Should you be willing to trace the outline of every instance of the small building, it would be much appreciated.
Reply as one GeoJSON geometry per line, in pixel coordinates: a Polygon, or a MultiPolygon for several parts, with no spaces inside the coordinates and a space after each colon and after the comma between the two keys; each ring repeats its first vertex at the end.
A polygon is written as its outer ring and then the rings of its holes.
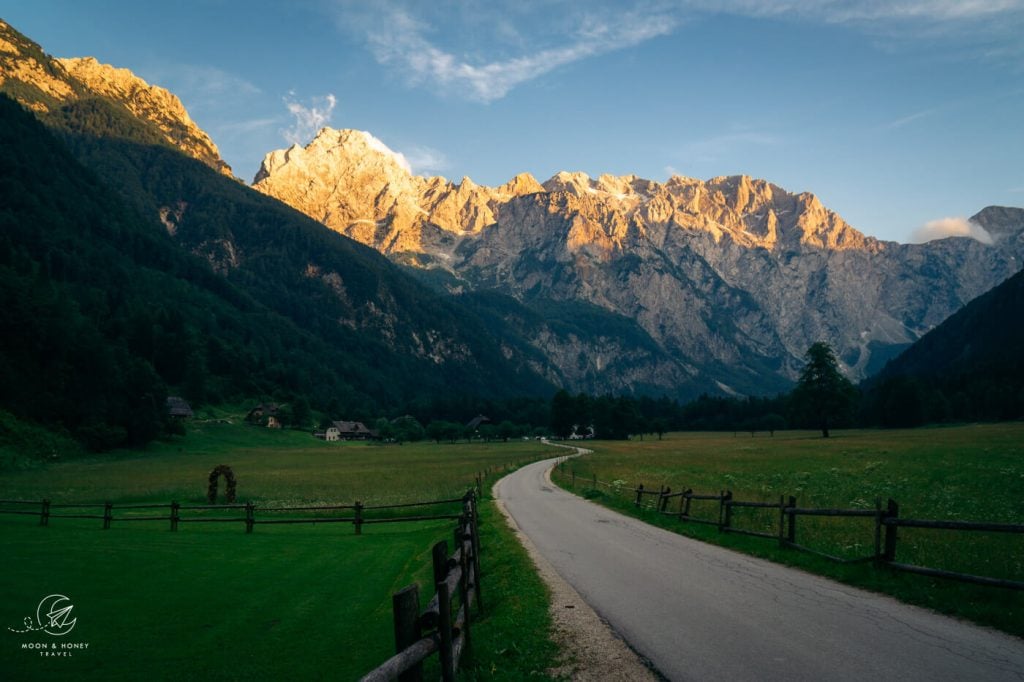
{"type": "Polygon", "coordinates": [[[194,417],[193,412],[190,406],[183,398],[176,396],[168,396],[165,402],[165,406],[167,415],[175,419],[186,419],[194,417]]]}
{"type": "Polygon", "coordinates": [[[378,436],[377,432],[368,428],[364,423],[356,421],[334,421],[331,426],[326,430],[326,440],[367,440],[376,439],[378,436]]]}
{"type": "Polygon", "coordinates": [[[281,406],[275,403],[261,403],[250,410],[246,417],[246,422],[255,425],[264,426],[268,428],[283,428],[279,414],[281,406]]]}

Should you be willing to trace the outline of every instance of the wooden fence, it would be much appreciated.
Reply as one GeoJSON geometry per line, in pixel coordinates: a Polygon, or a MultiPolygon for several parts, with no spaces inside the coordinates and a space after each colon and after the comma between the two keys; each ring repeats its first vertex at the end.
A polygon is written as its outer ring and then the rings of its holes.
{"type": "Polygon", "coordinates": [[[478,614],[482,609],[480,590],[479,535],[478,529],[477,495],[471,490],[463,499],[463,511],[455,528],[453,552],[449,555],[447,541],[434,544],[432,552],[435,593],[426,606],[421,609],[419,586],[413,583],[393,595],[393,614],[396,654],[363,677],[361,682],[382,682],[395,679],[405,682],[420,682],[423,678],[423,661],[436,652],[439,656],[443,682],[453,682],[462,654],[470,644],[471,605],[475,602],[478,614]]]}
{"type": "Polygon", "coordinates": [[[333,504],[302,506],[263,506],[250,502],[241,504],[201,505],[181,504],[175,501],[162,504],[54,503],[47,499],[39,501],[15,500],[0,500],[0,514],[38,516],[40,526],[48,526],[51,519],[93,519],[101,521],[103,530],[109,530],[114,522],[167,522],[171,531],[177,531],[180,523],[243,523],[246,533],[252,533],[257,525],[297,524],[352,523],[356,535],[361,534],[363,525],[402,522],[440,520],[457,520],[461,513],[437,514],[407,514],[405,510],[420,507],[429,507],[462,502],[462,497],[449,499],[387,505],[364,505],[360,500],[351,505],[333,504]]]}
{"type": "MultiPolygon", "coordinates": [[[[1024,534],[1024,525],[1018,524],[901,518],[898,503],[890,498],[884,507],[878,499],[874,509],[843,509],[798,507],[796,497],[780,497],[778,502],[744,501],[734,499],[732,491],[722,490],[715,494],[698,494],[689,489],[672,493],[670,488],[647,489],[641,484],[634,488],[626,488],[621,484],[602,482],[592,475],[581,480],[595,491],[600,485],[619,494],[631,494],[634,506],[653,510],[662,515],[675,518],[681,522],[698,523],[715,526],[722,532],[772,539],[781,546],[811,553],[839,563],[871,563],[897,570],[977,584],[1024,591],[1024,582],[956,572],[897,561],[898,528],[918,528],[973,532],[1024,534]],[[797,519],[803,516],[857,518],[870,519],[873,523],[873,553],[864,557],[842,558],[797,543],[797,519]],[[734,525],[734,510],[746,508],[778,510],[777,532],[771,533],[741,528],[734,525]],[[706,506],[702,517],[693,514],[695,503],[706,506]],[[712,505],[711,518],[706,509],[708,502],[712,505]],[[672,509],[674,499],[679,499],[678,508],[672,509]]],[[[574,488],[577,480],[576,471],[564,472],[564,463],[558,467],[574,488]]]]}
{"type": "Polygon", "coordinates": [[[403,682],[420,682],[423,678],[423,662],[433,654],[438,653],[443,682],[453,682],[462,655],[470,645],[471,606],[475,604],[478,613],[482,612],[478,502],[483,483],[491,474],[513,470],[519,463],[489,467],[475,475],[475,486],[460,498],[386,505],[364,505],[360,500],[351,505],[259,506],[254,503],[213,505],[183,505],[177,502],[165,504],[53,503],[49,500],[0,500],[0,514],[38,516],[40,526],[48,526],[51,518],[100,520],[105,531],[115,522],[166,522],[171,531],[177,531],[179,523],[244,523],[247,534],[261,524],[352,523],[358,536],[366,524],[440,520],[456,520],[453,550],[450,554],[446,540],[436,543],[432,549],[434,595],[421,610],[419,584],[409,585],[393,595],[393,616],[396,654],[363,677],[368,682],[397,679],[403,682]],[[456,514],[405,514],[409,509],[460,502],[462,508],[456,514]],[[206,516],[207,512],[231,512],[230,516],[219,515],[206,516]],[[115,511],[125,512],[115,517],[115,511]],[[341,515],[324,515],[333,512],[341,515]]]}
{"type": "MultiPolygon", "coordinates": [[[[464,497],[447,499],[385,505],[366,505],[361,501],[350,504],[297,505],[293,506],[265,506],[252,502],[233,504],[182,504],[178,502],[137,504],[54,502],[48,499],[36,500],[0,500],[0,515],[38,516],[40,526],[48,526],[51,519],[92,519],[101,521],[103,530],[109,530],[114,522],[165,522],[173,532],[183,523],[243,523],[246,533],[252,533],[257,525],[349,523],[353,525],[355,534],[360,535],[364,525],[437,520],[459,520],[463,512],[443,514],[407,514],[408,510],[464,502],[464,497]],[[122,512],[121,516],[115,516],[115,512],[122,512]]],[[[481,494],[483,482],[490,474],[514,470],[521,464],[517,462],[488,467],[474,475],[476,494],[481,494]]]]}

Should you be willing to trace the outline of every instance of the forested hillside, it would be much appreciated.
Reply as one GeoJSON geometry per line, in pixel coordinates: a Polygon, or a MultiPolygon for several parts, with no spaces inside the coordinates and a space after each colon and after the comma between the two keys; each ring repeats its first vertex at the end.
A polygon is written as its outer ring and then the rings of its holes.
{"type": "Polygon", "coordinates": [[[163,145],[145,143],[145,128],[107,101],[86,99],[61,108],[53,122],[62,140],[5,96],[0,103],[0,276],[3,306],[0,369],[0,407],[25,418],[65,428],[94,448],[145,442],[158,433],[168,388],[198,403],[272,396],[285,401],[300,397],[329,412],[393,410],[407,402],[453,388],[487,396],[549,390],[532,372],[510,368],[484,327],[402,274],[375,252],[353,243],[163,145]],[[171,230],[157,220],[165,204],[182,212],[171,230]]]}

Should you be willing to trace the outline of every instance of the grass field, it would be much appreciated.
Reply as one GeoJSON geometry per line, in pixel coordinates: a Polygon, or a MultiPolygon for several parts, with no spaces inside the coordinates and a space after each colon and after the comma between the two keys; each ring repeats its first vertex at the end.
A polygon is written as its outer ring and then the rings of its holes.
{"type": "MultiPolygon", "coordinates": [[[[1021,592],[967,585],[862,566],[837,565],[793,550],[780,550],[773,541],[724,534],[711,527],[686,524],[634,508],[631,489],[641,483],[649,490],[664,485],[677,492],[691,487],[696,494],[731,490],[737,500],[778,502],[780,495],[794,495],[800,507],[874,509],[875,499],[899,501],[901,517],[1024,523],[1024,423],[897,431],[841,431],[826,440],[811,432],[782,432],[775,434],[671,434],[662,440],[587,443],[595,453],[569,462],[554,480],[568,486],[575,468],[577,492],[674,530],[795,565],[1024,635],[1024,596],[1021,592]],[[602,485],[591,491],[594,475],[602,482],[618,482],[619,494],[602,485]]],[[[1024,582],[1024,540],[1023,536],[904,528],[899,530],[897,561],[1024,582]]],[[[821,551],[848,558],[871,555],[874,549],[873,520],[798,517],[797,542],[821,551]]],[[[780,519],[777,510],[736,510],[733,525],[750,530],[777,533],[780,519]]],[[[717,520],[718,502],[693,502],[691,514],[717,520]]]]}
{"type": "MultiPolygon", "coordinates": [[[[128,680],[133,679],[355,679],[393,653],[390,594],[416,579],[429,599],[430,546],[451,536],[452,522],[442,521],[366,526],[358,537],[350,524],[259,526],[248,536],[242,524],[189,524],[172,534],[164,523],[117,523],[105,532],[97,520],[54,519],[43,529],[34,517],[0,516],[0,540],[6,560],[0,591],[0,679],[128,680]],[[72,632],[60,639],[41,633],[14,633],[45,595],[67,594],[78,619],[72,632]],[[46,658],[20,647],[24,643],[88,643],[69,657],[46,658]]],[[[478,471],[550,455],[550,451],[535,443],[384,446],[324,443],[297,432],[278,432],[225,424],[197,425],[186,438],[157,445],[145,452],[118,453],[0,474],[0,498],[51,499],[55,502],[203,502],[208,472],[218,463],[232,466],[238,479],[238,498],[263,504],[317,502],[384,504],[461,496],[478,471]]],[[[546,591],[500,517],[485,502],[481,509],[484,600],[488,609],[474,630],[474,647],[462,675],[468,679],[516,679],[543,671],[557,653],[550,641],[546,591]]]]}

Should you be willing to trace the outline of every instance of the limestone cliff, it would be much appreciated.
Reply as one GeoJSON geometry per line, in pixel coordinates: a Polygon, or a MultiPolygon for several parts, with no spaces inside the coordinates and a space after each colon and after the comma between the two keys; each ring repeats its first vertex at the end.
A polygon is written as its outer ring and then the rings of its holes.
{"type": "MultiPolygon", "coordinates": [[[[253,187],[280,199],[342,233],[392,256],[398,262],[448,271],[450,290],[499,290],[524,301],[580,301],[636,322],[664,353],[643,362],[650,376],[639,376],[636,364],[627,379],[605,373],[609,383],[660,385],[710,367],[718,390],[748,392],[793,380],[808,346],[821,339],[834,345],[851,377],[860,378],[876,368],[897,348],[912,342],[968,301],[1017,271],[1024,255],[1024,220],[989,208],[975,219],[996,224],[994,247],[961,237],[916,246],[884,242],[861,234],[811,193],[791,193],[767,181],[739,175],[701,180],[676,176],[663,183],[636,177],[561,172],[541,184],[526,174],[496,188],[413,175],[402,157],[365,132],[323,129],[309,145],[268,154],[253,187]],[[659,357],[679,360],[670,372],[659,357]]],[[[591,347],[577,337],[553,337],[535,326],[533,344],[569,377],[580,377],[569,365],[571,338],[579,349],[591,347]]]]}
{"type": "Polygon", "coordinates": [[[220,158],[218,149],[209,136],[192,121],[179,98],[162,88],[148,84],[128,70],[100,63],[93,58],[53,59],[33,43],[0,19],[0,87],[26,107],[40,114],[53,113],[69,102],[99,96],[125,107],[131,114],[148,123],[153,130],[170,145],[226,175],[232,176],[230,166],[220,158]]]}

